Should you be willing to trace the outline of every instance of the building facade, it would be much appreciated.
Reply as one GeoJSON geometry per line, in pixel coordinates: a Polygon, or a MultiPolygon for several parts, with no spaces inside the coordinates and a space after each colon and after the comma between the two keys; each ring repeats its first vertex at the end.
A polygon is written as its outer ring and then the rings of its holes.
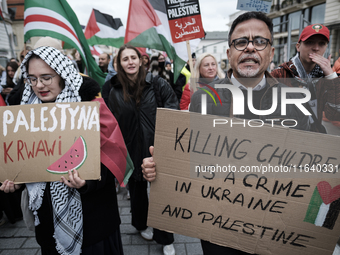
{"type": "Polygon", "coordinates": [[[13,35],[12,22],[10,18],[10,14],[8,9],[6,0],[0,0],[0,5],[4,18],[5,19],[0,21],[0,64],[4,67],[6,66],[7,62],[10,58],[15,57],[14,46],[14,41],[15,39],[13,35]]]}
{"type": "Polygon", "coordinates": [[[273,0],[271,10],[268,16],[272,19],[274,26],[274,39],[273,46],[275,47],[274,62],[277,65],[287,61],[296,54],[296,47],[295,47],[302,29],[308,25],[318,23],[326,25],[330,30],[331,34],[329,46],[325,54],[326,58],[330,53],[333,56],[331,61],[334,62],[339,55],[340,33],[339,34],[340,26],[340,1],[338,0],[273,0]]]}

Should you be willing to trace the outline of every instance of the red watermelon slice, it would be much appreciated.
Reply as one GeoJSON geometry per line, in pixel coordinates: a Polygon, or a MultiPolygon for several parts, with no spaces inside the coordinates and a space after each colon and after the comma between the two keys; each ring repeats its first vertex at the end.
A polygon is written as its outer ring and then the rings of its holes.
{"type": "Polygon", "coordinates": [[[77,169],[81,167],[81,166],[85,161],[87,157],[87,152],[86,143],[83,137],[81,135],[67,152],[58,160],[51,165],[47,168],[47,171],[51,173],[62,174],[68,173],[68,170],[77,169]]]}

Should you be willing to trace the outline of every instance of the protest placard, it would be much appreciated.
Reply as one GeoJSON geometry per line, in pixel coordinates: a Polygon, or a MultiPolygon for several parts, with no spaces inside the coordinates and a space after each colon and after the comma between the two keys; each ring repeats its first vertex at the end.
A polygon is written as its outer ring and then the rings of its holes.
{"type": "Polygon", "coordinates": [[[61,175],[68,176],[67,171],[77,168],[82,179],[100,179],[100,137],[99,102],[80,102],[78,103],[53,103],[43,104],[0,107],[0,115],[2,118],[2,124],[0,128],[1,143],[0,150],[0,183],[7,179],[18,183],[22,183],[46,181],[60,181],[61,175]]]}
{"type": "Polygon", "coordinates": [[[216,125],[216,118],[222,124],[221,117],[158,108],[157,113],[154,158],[156,165],[157,177],[151,186],[149,207],[148,226],[209,241],[216,244],[242,250],[250,253],[280,255],[286,254],[295,255],[307,254],[320,255],[332,254],[340,234],[339,212],[340,208],[340,176],[339,172],[340,160],[340,137],[296,130],[279,126],[269,125],[258,126],[248,125],[248,120],[225,118],[224,124],[216,125]]]}
{"type": "Polygon", "coordinates": [[[186,41],[198,38],[202,38],[205,36],[200,14],[199,1],[197,0],[166,0],[166,11],[169,22],[169,25],[173,42],[175,43],[179,42],[186,41]]]}
{"type": "Polygon", "coordinates": [[[272,1],[270,0],[238,0],[237,4],[237,8],[238,10],[253,11],[258,11],[268,13],[270,12],[272,1]]]}

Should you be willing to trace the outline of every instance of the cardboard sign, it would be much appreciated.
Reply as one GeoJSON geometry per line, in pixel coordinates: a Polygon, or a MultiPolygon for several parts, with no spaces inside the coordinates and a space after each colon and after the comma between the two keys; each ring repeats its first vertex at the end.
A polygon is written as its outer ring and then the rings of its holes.
{"type": "Polygon", "coordinates": [[[283,254],[298,255],[304,254],[323,255],[332,254],[340,233],[340,221],[339,217],[340,203],[340,137],[296,130],[268,125],[259,127],[243,126],[243,121],[239,119],[223,118],[230,124],[234,120],[234,126],[227,125],[213,125],[215,119],[222,120],[221,116],[205,115],[158,108],[157,113],[154,158],[156,164],[157,178],[151,185],[149,209],[148,226],[184,235],[198,238],[251,253],[279,255],[283,254]]]}
{"type": "Polygon", "coordinates": [[[170,29],[173,42],[175,43],[204,37],[205,36],[200,14],[199,4],[198,0],[166,0],[166,10],[169,22],[170,29]]]}
{"type": "Polygon", "coordinates": [[[2,118],[2,124],[0,128],[1,143],[0,148],[0,183],[7,179],[19,183],[59,181],[62,174],[67,178],[68,174],[64,172],[72,168],[77,168],[82,179],[100,179],[100,137],[99,102],[78,103],[55,103],[31,105],[0,107],[0,115],[2,118]]]}
{"type": "Polygon", "coordinates": [[[237,7],[238,10],[253,11],[258,11],[268,13],[270,12],[272,1],[268,0],[238,0],[237,7]]]}

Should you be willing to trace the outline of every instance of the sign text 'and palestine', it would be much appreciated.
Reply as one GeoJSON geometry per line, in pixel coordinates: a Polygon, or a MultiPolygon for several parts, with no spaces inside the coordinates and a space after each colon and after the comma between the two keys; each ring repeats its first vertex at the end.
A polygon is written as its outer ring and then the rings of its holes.
{"type": "Polygon", "coordinates": [[[2,120],[2,124],[0,130],[1,143],[0,148],[0,183],[7,179],[20,183],[46,181],[59,181],[62,173],[66,178],[68,169],[78,169],[80,176],[84,179],[100,179],[100,137],[99,102],[57,103],[0,107],[0,115],[2,120]]]}
{"type": "MultiPolygon", "coordinates": [[[[149,207],[148,226],[209,241],[224,246],[262,255],[272,254],[279,255],[287,254],[294,255],[332,255],[340,233],[339,211],[340,207],[340,147],[340,137],[271,126],[253,127],[238,125],[233,127],[220,125],[213,127],[213,121],[217,116],[163,109],[157,109],[157,116],[154,157],[156,164],[157,177],[151,186],[149,207]]],[[[241,122],[240,119],[232,119],[241,122]]]]}
{"type": "Polygon", "coordinates": [[[173,42],[175,43],[204,37],[205,36],[201,19],[199,4],[198,0],[165,0],[166,6],[166,10],[169,22],[170,29],[173,42]]]}

